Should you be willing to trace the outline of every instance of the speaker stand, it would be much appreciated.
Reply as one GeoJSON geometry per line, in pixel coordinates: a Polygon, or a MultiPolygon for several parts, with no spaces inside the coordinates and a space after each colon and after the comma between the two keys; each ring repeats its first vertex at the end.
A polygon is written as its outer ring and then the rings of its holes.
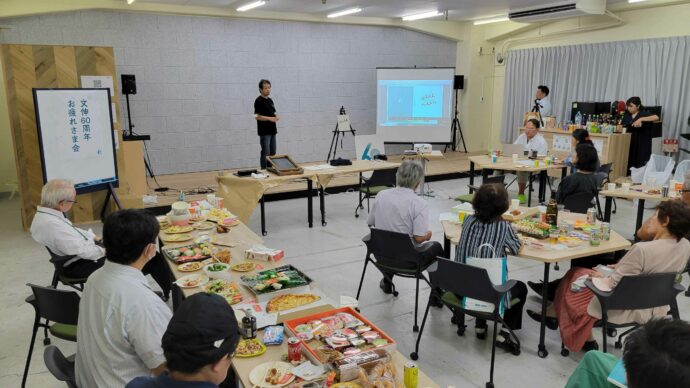
{"type": "Polygon", "coordinates": [[[465,153],[468,153],[466,145],[458,116],[459,115],[458,108],[458,89],[455,89],[454,120],[453,118],[451,129],[452,138],[452,142],[451,149],[456,152],[457,148],[458,142],[457,136],[459,133],[465,153]]]}

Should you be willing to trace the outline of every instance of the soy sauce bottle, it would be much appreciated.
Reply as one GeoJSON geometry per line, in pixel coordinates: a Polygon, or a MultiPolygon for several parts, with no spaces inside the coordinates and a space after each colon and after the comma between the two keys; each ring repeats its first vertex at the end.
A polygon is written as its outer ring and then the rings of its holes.
{"type": "Polygon", "coordinates": [[[245,310],[245,315],[242,319],[242,336],[246,339],[252,339],[256,337],[257,330],[257,326],[256,319],[252,313],[250,309],[245,310]]]}
{"type": "Polygon", "coordinates": [[[557,227],[558,211],[557,203],[555,199],[552,198],[549,202],[547,206],[546,213],[546,223],[547,223],[553,227],[557,227]]]}

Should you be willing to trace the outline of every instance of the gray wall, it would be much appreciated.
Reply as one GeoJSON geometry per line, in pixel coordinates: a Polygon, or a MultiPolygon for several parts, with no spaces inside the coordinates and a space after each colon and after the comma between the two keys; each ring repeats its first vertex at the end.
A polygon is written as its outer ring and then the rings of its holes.
{"type": "MultiPolygon", "coordinates": [[[[138,94],[130,97],[135,132],[152,135],[149,150],[154,172],[158,174],[202,171],[257,166],[259,155],[258,139],[253,113],[253,101],[258,95],[258,79],[271,79],[273,98],[282,120],[278,123],[278,153],[288,153],[299,162],[325,160],[339,108],[344,105],[358,134],[372,134],[375,130],[375,67],[407,67],[454,66],[456,54],[455,42],[403,29],[394,28],[166,15],[86,11],[5,20],[1,22],[14,28],[0,30],[0,43],[114,46],[117,74],[136,74],[138,94]]],[[[344,156],[354,157],[354,140],[347,135],[344,156]]]]}

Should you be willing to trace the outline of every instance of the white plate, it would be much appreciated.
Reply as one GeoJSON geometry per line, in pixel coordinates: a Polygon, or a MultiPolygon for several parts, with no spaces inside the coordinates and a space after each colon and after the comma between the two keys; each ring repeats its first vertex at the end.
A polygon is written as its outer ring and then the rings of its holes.
{"type": "Polygon", "coordinates": [[[265,377],[267,373],[270,368],[275,368],[284,373],[291,373],[292,365],[288,363],[284,362],[269,362],[261,364],[256,367],[250,372],[249,379],[252,384],[257,387],[264,388],[276,388],[285,386],[292,382],[295,378],[294,374],[286,383],[280,385],[275,385],[265,382],[265,377]]]}
{"type": "Polygon", "coordinates": [[[209,280],[208,276],[200,274],[190,274],[180,278],[175,282],[179,287],[184,288],[194,288],[208,284],[209,280]],[[185,285],[186,282],[191,280],[197,280],[197,284],[193,285],[185,285]]]}

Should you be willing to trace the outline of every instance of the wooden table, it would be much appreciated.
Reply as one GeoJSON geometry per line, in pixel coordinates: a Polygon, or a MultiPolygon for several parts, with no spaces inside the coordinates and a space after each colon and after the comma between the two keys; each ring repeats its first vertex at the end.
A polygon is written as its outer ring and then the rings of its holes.
{"type": "MultiPolygon", "coordinates": [[[[195,231],[190,233],[195,237],[204,234],[218,238],[225,242],[234,242],[234,247],[220,247],[231,251],[232,261],[236,263],[244,261],[244,251],[251,246],[264,243],[262,239],[248,228],[244,223],[240,222],[237,226],[231,227],[228,234],[217,234],[215,230],[207,231],[195,231]]],[[[262,356],[251,358],[234,358],[232,364],[237,379],[246,388],[252,387],[248,376],[254,367],[265,362],[281,360],[282,355],[287,353],[287,337],[281,346],[268,346],[266,352],[262,356]]],[[[297,318],[333,309],[335,303],[328,298],[324,298],[328,303],[286,314],[279,314],[278,323],[297,318]]],[[[198,292],[202,292],[201,288],[181,289],[173,283],[173,309],[175,309],[183,299],[198,292]]],[[[404,364],[409,361],[401,353],[397,351],[390,352],[400,376],[402,376],[404,364]]],[[[437,384],[420,370],[419,375],[419,388],[440,388],[437,384]]],[[[264,270],[288,264],[283,260],[276,262],[271,262],[247,260],[262,265],[264,270]]],[[[177,265],[170,260],[165,258],[175,279],[190,273],[181,272],[177,270],[177,265]]],[[[241,284],[239,288],[245,302],[255,296],[241,284]]],[[[190,241],[176,243],[167,243],[165,248],[188,245],[190,241]]],[[[255,273],[256,271],[237,274],[237,281],[241,275],[255,273]]],[[[263,330],[259,330],[257,337],[263,337],[263,330]]],[[[313,290],[316,283],[312,283],[313,290]]]]}
{"type": "Polygon", "coordinates": [[[645,200],[660,201],[665,201],[679,198],[677,197],[662,197],[661,194],[648,194],[644,192],[649,188],[644,185],[634,185],[627,191],[625,191],[620,187],[613,190],[603,190],[598,193],[605,197],[604,220],[606,222],[610,222],[612,205],[613,198],[620,198],[630,200],[638,199],[638,202],[635,229],[633,233],[637,242],[638,240],[636,232],[642,224],[644,213],[645,200]]]}
{"type": "Polygon", "coordinates": [[[267,235],[266,227],[264,193],[270,188],[297,181],[307,181],[307,218],[309,228],[313,227],[313,184],[316,180],[320,204],[322,226],[326,226],[325,189],[335,175],[344,175],[397,167],[400,163],[392,163],[384,161],[371,161],[355,160],[351,166],[342,166],[321,170],[311,170],[305,169],[302,174],[280,176],[264,170],[261,171],[269,176],[263,180],[250,177],[241,177],[231,174],[225,174],[217,177],[218,185],[218,196],[223,197],[227,208],[239,217],[241,221],[246,223],[257,205],[260,204],[261,218],[261,229],[263,236],[267,235]]]}
{"type": "MultiPolygon", "coordinates": [[[[538,173],[540,181],[539,194],[538,198],[539,202],[545,202],[546,198],[546,193],[547,171],[554,169],[560,169],[564,178],[567,174],[568,166],[556,164],[548,165],[541,159],[539,167],[531,166],[527,166],[519,163],[531,160],[526,158],[520,158],[517,164],[513,163],[512,156],[502,156],[497,158],[497,162],[493,164],[490,155],[478,155],[467,158],[470,160],[470,186],[474,185],[474,176],[477,168],[482,169],[482,179],[488,178],[489,170],[512,171],[529,172],[529,184],[527,205],[531,207],[532,179],[532,174],[538,173]]],[[[469,193],[473,193],[472,188],[469,193]]]]}
{"type": "MultiPolygon", "coordinates": [[[[528,246],[524,246],[516,256],[522,258],[542,262],[544,266],[542,297],[542,310],[541,312],[542,320],[540,324],[540,339],[538,347],[538,353],[539,357],[544,358],[548,356],[548,351],[545,346],[545,327],[550,264],[562,261],[568,261],[589,256],[613,252],[626,249],[631,245],[629,241],[611,229],[610,234],[610,240],[606,241],[602,240],[599,246],[584,245],[580,247],[556,251],[544,249],[538,249],[528,246]]],[[[442,226],[444,230],[444,243],[454,241],[456,245],[459,240],[461,229],[459,224],[448,221],[443,221],[442,226]]],[[[559,213],[559,220],[573,221],[586,219],[586,215],[575,213],[559,213]]]]}

